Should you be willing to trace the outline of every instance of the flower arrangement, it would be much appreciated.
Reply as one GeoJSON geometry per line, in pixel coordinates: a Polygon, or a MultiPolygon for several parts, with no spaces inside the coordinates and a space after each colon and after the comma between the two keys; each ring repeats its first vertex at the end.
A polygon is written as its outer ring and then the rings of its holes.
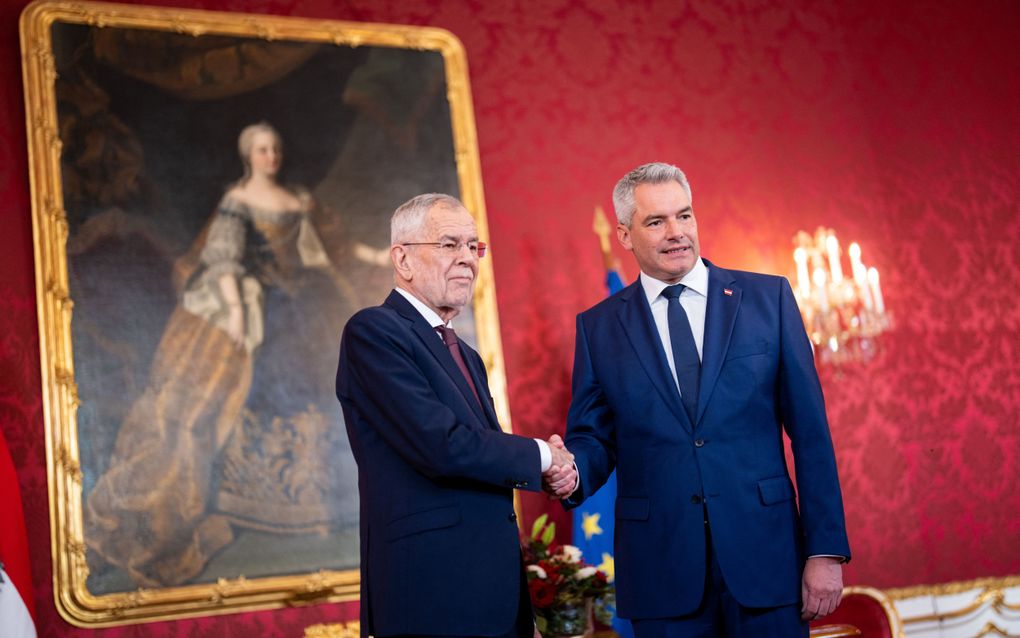
{"type": "Polygon", "coordinates": [[[581,550],[572,545],[554,546],[555,524],[544,513],[533,524],[531,534],[524,548],[524,553],[529,590],[535,613],[538,630],[544,636],[580,635],[587,632],[590,614],[601,623],[610,625],[612,618],[610,609],[615,605],[615,591],[604,572],[583,561],[581,550]]]}

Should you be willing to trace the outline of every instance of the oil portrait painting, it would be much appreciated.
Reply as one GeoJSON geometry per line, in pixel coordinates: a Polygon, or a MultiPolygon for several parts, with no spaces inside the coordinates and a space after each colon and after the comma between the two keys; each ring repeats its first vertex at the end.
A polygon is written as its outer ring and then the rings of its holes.
{"type": "MultiPolygon", "coordinates": [[[[344,24],[191,12],[183,18],[167,10],[84,4],[92,18],[62,13],[45,2],[30,6],[22,20],[23,55],[50,46],[53,70],[33,89],[26,69],[30,116],[53,116],[59,141],[59,173],[47,187],[47,147],[32,142],[35,208],[56,199],[65,234],[46,229],[50,217],[36,209],[37,271],[67,286],[39,292],[43,353],[55,370],[47,423],[59,448],[69,450],[71,472],[51,509],[76,552],[54,559],[59,583],[77,602],[62,612],[80,625],[202,614],[209,587],[232,582],[283,605],[297,578],[316,574],[325,599],[357,595],[358,548],[357,473],[334,390],[338,342],[345,322],[359,308],[380,303],[392,286],[388,217],[397,205],[418,193],[436,191],[462,196],[476,215],[483,215],[469,99],[450,88],[452,54],[464,57],[458,42],[443,31],[435,44],[409,27],[396,28],[373,45],[371,24],[348,44],[344,24]],[[180,610],[159,599],[166,592],[193,592],[196,599],[180,610]],[[73,370],[71,404],[60,403],[60,370],[73,370]],[[466,104],[469,137],[456,132],[466,104]],[[138,592],[145,592],[160,608],[138,604],[138,592]],[[71,361],[59,361],[64,341],[71,361]],[[63,296],[70,313],[56,312],[63,296]],[[151,28],[154,15],[166,24],[151,28]]],[[[459,329],[475,340],[478,303],[459,329]]],[[[240,595],[238,609],[254,605],[240,595]]]]}

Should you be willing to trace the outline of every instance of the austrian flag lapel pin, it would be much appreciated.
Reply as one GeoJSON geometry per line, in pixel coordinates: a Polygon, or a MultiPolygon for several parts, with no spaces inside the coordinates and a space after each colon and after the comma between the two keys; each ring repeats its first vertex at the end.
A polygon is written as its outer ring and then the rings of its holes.
{"type": "Polygon", "coordinates": [[[732,296],[733,295],[733,291],[732,290],[728,288],[724,288],[723,291],[724,295],[728,296],[732,296]]]}

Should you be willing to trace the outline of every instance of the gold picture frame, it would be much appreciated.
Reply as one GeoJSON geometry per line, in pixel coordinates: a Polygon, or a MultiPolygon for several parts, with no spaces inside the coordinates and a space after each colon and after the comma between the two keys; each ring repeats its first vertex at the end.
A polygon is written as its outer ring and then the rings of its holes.
{"type": "MultiPolygon", "coordinates": [[[[97,627],[357,599],[360,579],[356,564],[337,569],[275,563],[250,572],[248,562],[222,565],[218,576],[207,567],[223,553],[197,563],[205,572],[160,580],[165,572],[100,562],[111,576],[90,567],[102,536],[89,531],[88,496],[113,468],[127,417],[147,391],[180,299],[165,294],[190,248],[198,247],[225,180],[239,175],[234,148],[241,125],[260,119],[287,120],[279,129],[303,181],[319,185],[312,192],[325,227],[338,219],[376,241],[354,241],[337,233],[345,247],[336,250],[329,232],[320,231],[319,243],[333,265],[335,294],[349,293],[347,312],[381,300],[390,283],[382,252],[388,245],[388,215],[400,201],[423,190],[456,190],[477,221],[481,238],[488,232],[465,52],[457,37],[442,29],[86,2],[39,0],[25,8],[20,23],[30,169],[33,233],[56,608],[74,626],[97,627]],[[416,172],[425,164],[441,166],[436,175],[416,172]],[[365,179],[390,179],[385,190],[365,179]],[[448,163],[426,154],[434,146],[448,163]],[[354,265],[340,268],[337,253],[354,265]]],[[[468,325],[458,326],[483,354],[500,422],[509,431],[510,421],[491,260],[482,260],[468,325]]],[[[281,536],[275,527],[252,523],[252,534],[267,534],[233,559],[257,558],[281,536]]],[[[213,452],[197,447],[212,468],[215,455],[228,446],[217,433],[213,452]]],[[[237,471],[251,471],[243,455],[237,471]]],[[[230,526],[245,518],[236,514],[226,519],[230,526]]],[[[332,528],[318,533],[331,539],[332,528]]]]}

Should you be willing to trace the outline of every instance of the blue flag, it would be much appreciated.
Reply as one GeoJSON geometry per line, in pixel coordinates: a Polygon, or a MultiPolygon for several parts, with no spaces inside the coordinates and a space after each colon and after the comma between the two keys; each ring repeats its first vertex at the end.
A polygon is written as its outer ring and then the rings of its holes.
{"type": "MultiPolygon", "coordinates": [[[[573,511],[573,544],[581,550],[586,562],[595,566],[605,572],[611,582],[615,582],[615,570],[613,554],[614,508],[617,490],[615,470],[606,482],[599,490],[573,511]]],[[[633,631],[629,620],[617,618],[614,613],[612,627],[621,638],[633,638],[633,631]]],[[[624,288],[624,284],[617,271],[611,270],[607,274],[606,283],[610,296],[624,288]]]]}

